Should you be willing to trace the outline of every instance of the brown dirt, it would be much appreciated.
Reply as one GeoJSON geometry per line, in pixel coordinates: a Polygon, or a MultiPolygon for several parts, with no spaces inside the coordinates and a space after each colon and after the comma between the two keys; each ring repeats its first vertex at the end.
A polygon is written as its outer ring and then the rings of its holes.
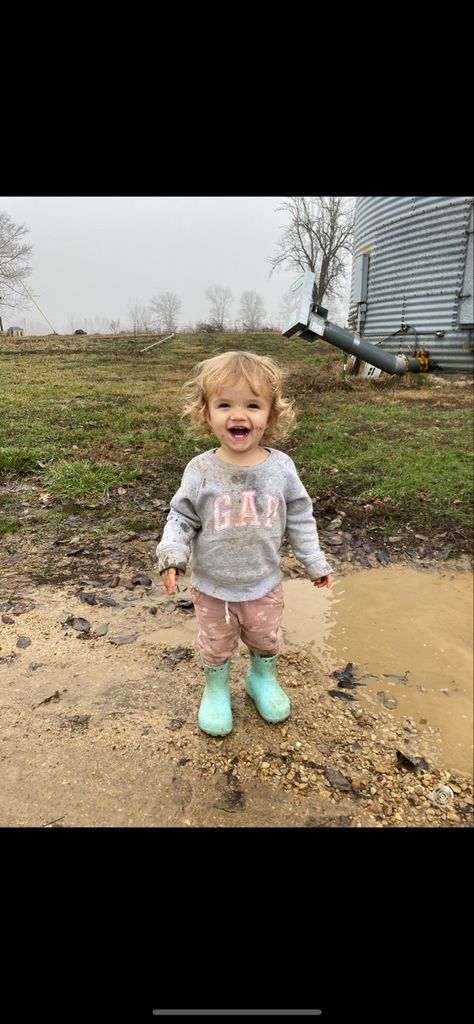
{"type": "MultiPolygon", "coordinates": [[[[50,576],[44,549],[18,550],[4,559],[0,609],[0,697],[3,719],[0,824],[12,827],[131,826],[305,827],[463,826],[471,824],[472,790],[469,780],[431,767],[426,771],[397,765],[396,748],[407,750],[407,734],[385,707],[375,717],[328,697],[328,681],[307,649],[280,658],[279,678],[292,699],[293,711],[289,721],[273,727],[262,721],[243,689],[247,661],[243,647],[232,667],[234,730],[227,738],[214,739],[200,732],[196,718],[202,687],[202,674],[194,647],[194,612],[178,603],[187,599],[186,588],[173,600],[164,592],[155,569],[148,568],[154,544],[131,537],[122,560],[111,550],[67,557],[55,547],[57,582],[50,576]],[[427,797],[436,784],[448,781],[457,793],[456,810],[436,808],[427,797]],[[188,654],[173,667],[166,662],[166,654],[183,647],[188,654]],[[89,620],[90,628],[86,636],[72,626],[70,616],[89,620]],[[130,582],[134,574],[145,571],[151,578],[151,586],[130,582]],[[106,624],[107,634],[94,637],[95,630],[106,624]],[[26,637],[31,644],[18,647],[18,637],[26,637]],[[130,643],[111,642],[132,635],[130,643]],[[85,592],[94,604],[80,600],[85,592]]],[[[419,758],[427,754],[422,735],[412,730],[409,750],[419,758]]],[[[294,574],[296,562],[289,555],[284,558],[285,575],[294,574]]]]}

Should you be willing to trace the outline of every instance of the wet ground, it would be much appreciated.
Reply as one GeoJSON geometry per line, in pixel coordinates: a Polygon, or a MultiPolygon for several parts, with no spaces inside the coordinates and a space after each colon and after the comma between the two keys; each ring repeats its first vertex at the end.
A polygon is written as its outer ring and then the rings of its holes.
{"type": "Polygon", "coordinates": [[[325,827],[461,827],[472,824],[472,573],[461,563],[417,567],[402,564],[355,570],[343,563],[332,592],[318,591],[300,577],[291,556],[284,559],[286,605],[279,677],[293,704],[289,721],[273,727],[263,721],[243,691],[247,658],[243,647],[231,666],[234,730],[227,738],[214,739],[200,732],[196,718],[203,678],[194,646],[195,619],[185,582],[171,600],[161,586],[156,571],[140,572],[140,559],[115,573],[90,560],[61,582],[37,582],[22,571],[12,555],[0,592],[0,702],[2,713],[0,824],[4,826],[325,827]],[[450,786],[451,796],[436,797],[438,785],[450,786]]]}
{"type": "Polygon", "coordinates": [[[418,570],[405,566],[359,571],[336,581],[331,593],[323,592],[324,606],[321,610],[321,594],[307,589],[305,580],[290,580],[285,583],[286,608],[284,632],[287,650],[303,649],[308,644],[324,672],[330,673],[333,665],[341,666],[351,660],[354,665],[353,675],[360,685],[350,689],[362,706],[377,711],[380,704],[389,708],[400,723],[412,717],[416,724],[432,729],[437,739],[431,745],[432,758],[439,767],[471,774],[473,764],[473,663],[472,640],[473,601],[472,576],[467,572],[418,570]]]}

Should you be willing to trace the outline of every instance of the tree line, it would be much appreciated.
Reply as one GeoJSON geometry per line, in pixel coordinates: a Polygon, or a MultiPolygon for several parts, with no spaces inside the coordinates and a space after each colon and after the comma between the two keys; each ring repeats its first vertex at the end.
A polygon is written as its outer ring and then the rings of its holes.
{"type": "MultiPolygon", "coordinates": [[[[266,260],[271,265],[270,275],[275,271],[293,268],[301,272],[311,270],[315,275],[314,301],[320,304],[329,299],[336,301],[341,299],[341,288],[347,283],[353,234],[353,202],[347,197],[321,197],[287,197],[277,211],[283,213],[286,219],[273,255],[266,260]]],[[[0,211],[0,309],[25,309],[33,298],[24,284],[24,279],[32,273],[31,261],[33,246],[26,243],[25,235],[29,232],[25,225],[15,225],[6,212],[0,211]]],[[[172,333],[178,329],[182,307],[181,299],[174,291],[164,291],[152,297],[147,304],[136,300],[127,308],[132,332],[140,333],[152,331],[172,333]]],[[[230,288],[214,283],[206,289],[209,310],[207,320],[195,326],[206,330],[223,330],[228,322],[235,299],[230,288]]],[[[237,317],[243,330],[260,329],[266,315],[265,305],[261,296],[252,290],[242,292],[237,311],[237,317]]],[[[121,328],[119,319],[110,319],[107,330],[117,334],[121,328]]],[[[94,318],[103,325],[107,318],[94,318]]],[[[70,319],[71,331],[75,318],[74,314],[70,319]]]]}
{"type": "MultiPolygon", "coordinates": [[[[175,292],[166,291],[152,298],[147,305],[137,301],[129,306],[129,315],[133,330],[138,333],[154,330],[161,332],[173,332],[178,329],[182,303],[175,292]]],[[[208,319],[195,325],[208,330],[224,330],[229,320],[231,308],[234,304],[234,298],[231,289],[214,283],[206,289],[206,295],[209,305],[208,319]]],[[[262,297],[254,291],[250,290],[242,293],[238,308],[237,317],[244,330],[258,329],[262,325],[266,312],[262,297]]]]}

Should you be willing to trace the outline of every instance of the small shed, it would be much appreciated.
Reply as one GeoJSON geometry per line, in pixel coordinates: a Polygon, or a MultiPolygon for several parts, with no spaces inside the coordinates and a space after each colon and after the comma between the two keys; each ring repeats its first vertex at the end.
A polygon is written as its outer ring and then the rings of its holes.
{"type": "Polygon", "coordinates": [[[7,335],[17,337],[23,337],[24,335],[24,329],[18,326],[12,326],[7,329],[7,335]]]}

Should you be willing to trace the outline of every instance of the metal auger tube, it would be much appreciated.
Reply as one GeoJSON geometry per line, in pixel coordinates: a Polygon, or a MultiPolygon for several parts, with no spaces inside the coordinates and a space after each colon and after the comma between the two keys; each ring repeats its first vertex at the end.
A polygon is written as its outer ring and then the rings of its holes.
{"type": "Polygon", "coordinates": [[[394,355],[362,339],[356,334],[329,322],[324,317],[311,313],[308,324],[307,329],[297,332],[300,337],[305,340],[314,340],[318,336],[335,346],[353,355],[390,374],[402,375],[408,372],[420,372],[421,364],[418,358],[400,354],[394,355]]]}

